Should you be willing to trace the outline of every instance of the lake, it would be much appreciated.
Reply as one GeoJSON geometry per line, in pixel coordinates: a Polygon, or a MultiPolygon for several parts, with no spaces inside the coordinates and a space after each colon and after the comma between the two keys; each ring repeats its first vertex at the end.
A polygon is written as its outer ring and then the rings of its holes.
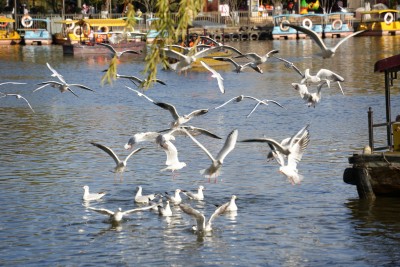
{"type": "MultiPolygon", "coordinates": [[[[28,99],[36,113],[31,111],[24,101],[9,97],[0,98],[0,213],[0,266],[97,266],[101,265],[138,266],[391,266],[400,263],[400,199],[381,198],[371,202],[358,199],[356,187],[343,183],[343,172],[348,165],[348,157],[368,144],[367,109],[372,106],[376,122],[384,121],[384,74],[373,72],[374,62],[398,53],[400,36],[381,37],[355,37],[343,44],[332,59],[323,59],[313,55],[319,49],[311,40],[251,41],[227,43],[242,51],[263,54],[273,49],[279,50],[279,56],[294,62],[302,70],[310,68],[313,75],[321,68],[327,68],[344,77],[343,96],[336,84],[322,90],[322,101],[314,108],[307,107],[290,83],[300,82],[300,76],[275,59],[270,59],[263,67],[263,75],[250,70],[237,74],[230,66],[218,69],[224,79],[226,93],[221,95],[216,82],[208,72],[194,71],[179,74],[159,69],[158,78],[166,82],[167,86],[157,84],[144,93],[154,100],[174,104],[180,114],[187,114],[195,109],[208,108],[208,114],[193,119],[188,124],[208,129],[224,139],[220,140],[202,136],[196,137],[213,155],[217,154],[229,132],[238,128],[239,139],[269,137],[279,141],[294,134],[306,124],[310,124],[310,142],[298,166],[299,172],[304,178],[300,185],[292,185],[279,171],[279,164],[265,159],[269,150],[266,144],[238,142],[235,148],[226,158],[216,183],[201,176],[199,171],[210,166],[210,159],[190,138],[178,137],[173,142],[178,149],[179,159],[187,164],[173,176],[171,172],[160,172],[165,167],[166,153],[152,143],[142,143],[137,146],[146,148],[131,157],[122,178],[116,177],[112,171],[115,166],[112,158],[89,142],[97,142],[110,147],[123,159],[128,154],[123,145],[137,132],[156,131],[168,128],[172,118],[168,112],[130,91],[124,86],[136,87],[130,82],[119,78],[110,85],[100,85],[100,79],[111,61],[108,55],[83,57],[63,56],[60,46],[20,46],[0,47],[0,82],[12,81],[28,83],[24,85],[2,85],[0,89],[2,93],[19,93],[28,99]],[[172,217],[165,218],[150,210],[131,214],[118,226],[109,225],[104,215],[91,211],[85,207],[128,210],[140,206],[134,203],[135,188],[140,185],[145,193],[173,193],[176,188],[194,191],[200,184],[206,188],[204,201],[183,200],[209,217],[218,205],[227,202],[233,194],[237,196],[238,213],[222,215],[214,220],[212,233],[200,237],[191,231],[194,220],[174,205],[172,217]],[[63,75],[67,82],[84,84],[94,89],[96,93],[72,87],[78,98],[69,92],[62,94],[55,88],[47,87],[33,93],[39,82],[54,80],[46,62],[63,75]],[[259,107],[250,117],[246,117],[256,103],[247,99],[239,103],[230,103],[219,109],[213,109],[229,99],[242,94],[278,101],[285,109],[272,104],[259,107]],[[106,191],[107,195],[100,200],[82,203],[83,185],[88,185],[93,192],[106,191]]],[[[119,74],[143,76],[144,63],[122,56],[118,69],[119,74]]],[[[391,103],[398,103],[400,96],[395,89],[391,103]]],[[[400,114],[399,106],[392,106],[393,114],[400,114]]],[[[384,140],[385,134],[376,132],[375,138],[384,140]]],[[[332,46],[338,39],[325,40],[332,46]]]]}

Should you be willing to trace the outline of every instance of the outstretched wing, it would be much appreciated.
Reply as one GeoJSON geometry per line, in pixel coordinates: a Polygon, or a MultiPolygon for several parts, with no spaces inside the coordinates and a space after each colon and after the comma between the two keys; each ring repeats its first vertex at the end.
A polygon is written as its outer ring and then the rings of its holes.
{"type": "Polygon", "coordinates": [[[222,163],[224,159],[232,150],[233,150],[237,141],[238,134],[238,130],[236,129],[229,134],[224,144],[224,145],[218,154],[216,158],[216,159],[221,161],[222,163]]]}
{"type": "Polygon", "coordinates": [[[177,120],[179,117],[179,115],[175,107],[175,106],[172,105],[168,103],[158,102],[153,102],[153,103],[162,108],[169,111],[174,119],[177,120]]]}
{"type": "Polygon", "coordinates": [[[82,89],[88,90],[94,92],[96,92],[94,90],[84,85],[78,84],[69,84],[69,86],[74,86],[78,87],[82,89]]]}
{"type": "Polygon", "coordinates": [[[321,49],[325,51],[326,50],[328,50],[325,44],[319,35],[314,31],[304,27],[292,24],[285,24],[286,27],[286,25],[293,28],[297,30],[305,33],[310,36],[321,49]]]}
{"type": "Polygon", "coordinates": [[[91,144],[99,148],[105,152],[112,157],[117,165],[120,163],[120,160],[116,154],[108,147],[97,143],[91,142],[91,144]]]}
{"type": "Polygon", "coordinates": [[[40,87],[35,89],[33,92],[37,91],[44,88],[45,87],[49,85],[56,85],[61,86],[64,84],[54,81],[48,81],[40,83],[37,85],[43,85],[41,86],[40,87]]]}
{"type": "Polygon", "coordinates": [[[297,66],[294,65],[294,63],[282,58],[274,56],[277,59],[284,62],[286,67],[289,68],[293,68],[291,69],[295,70],[303,79],[304,75],[297,66]]]}
{"type": "Polygon", "coordinates": [[[221,105],[217,107],[213,108],[216,109],[218,109],[224,106],[234,100],[236,100],[238,103],[240,100],[238,102],[238,99],[245,97],[241,95],[242,96],[237,96],[233,98],[230,99],[221,105]]]}
{"type": "Polygon", "coordinates": [[[156,204],[152,205],[146,206],[145,207],[137,208],[129,210],[127,210],[121,213],[123,213],[123,215],[125,215],[136,212],[141,211],[148,210],[153,208],[158,205],[156,204]]]}
{"type": "Polygon", "coordinates": [[[95,208],[91,207],[87,207],[87,209],[92,210],[99,213],[110,216],[114,215],[114,212],[107,209],[102,208],[102,209],[95,208]]]}
{"type": "Polygon", "coordinates": [[[127,86],[125,86],[126,88],[137,93],[138,95],[139,96],[144,97],[149,101],[153,103],[155,103],[152,99],[148,97],[144,94],[138,91],[127,86]]]}
{"type": "Polygon", "coordinates": [[[186,204],[179,204],[179,206],[183,212],[191,216],[196,219],[197,225],[197,230],[203,230],[203,227],[205,223],[205,219],[204,215],[197,210],[191,207],[190,205],[186,204]]]}
{"type": "Polygon", "coordinates": [[[46,63],[47,67],[54,73],[50,76],[55,77],[57,77],[62,83],[66,83],[66,82],[61,74],[58,73],[55,69],[51,67],[49,63],[46,63]]]}
{"type": "Polygon", "coordinates": [[[344,38],[343,38],[331,49],[335,52],[336,50],[339,46],[350,38],[361,33],[365,31],[366,30],[360,30],[362,31],[358,31],[353,33],[349,35],[344,38]]]}
{"type": "Polygon", "coordinates": [[[211,216],[208,221],[208,224],[211,225],[212,221],[218,216],[224,213],[224,211],[225,213],[228,206],[229,206],[230,202],[228,202],[218,207],[211,216]]]}
{"type": "Polygon", "coordinates": [[[125,162],[127,162],[129,158],[133,155],[137,153],[143,149],[145,148],[139,148],[133,151],[125,158],[125,162]]]}

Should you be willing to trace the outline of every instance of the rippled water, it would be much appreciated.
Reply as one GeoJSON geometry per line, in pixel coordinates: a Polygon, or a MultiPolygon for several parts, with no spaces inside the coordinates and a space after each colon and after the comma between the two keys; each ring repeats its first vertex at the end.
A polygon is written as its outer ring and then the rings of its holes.
{"type": "MultiPolygon", "coordinates": [[[[222,174],[215,184],[200,176],[199,170],[209,166],[209,158],[188,138],[176,138],[180,160],[188,163],[174,180],[170,172],[159,172],[165,165],[165,153],[151,144],[142,144],[146,149],[131,158],[122,181],[114,179],[112,158],[88,143],[95,140],[112,148],[122,157],[128,154],[122,147],[135,132],[166,129],[171,119],[170,114],[123,88],[131,83],[119,80],[111,86],[100,86],[100,79],[111,60],[106,56],[92,57],[65,57],[58,46],[0,47],[0,81],[20,81],[29,85],[0,87],[3,92],[23,94],[30,102],[37,113],[32,113],[24,102],[11,98],[0,98],[0,207],[0,265],[47,266],[107,265],[214,266],[323,266],[330,265],[375,266],[394,265],[400,261],[399,245],[400,241],[400,199],[379,199],[373,202],[359,201],[355,187],[345,184],[342,179],[344,169],[348,166],[347,157],[367,144],[367,108],[373,107],[377,121],[384,118],[383,74],[373,73],[373,65],[377,60],[393,55],[400,45],[400,37],[361,37],[351,39],[341,47],[334,58],[324,60],[311,55],[318,49],[310,40],[296,41],[234,42],[230,44],[244,51],[264,52],[278,48],[281,56],[295,62],[301,69],[310,68],[313,74],[323,66],[344,76],[344,97],[337,86],[323,90],[321,103],[315,108],[306,108],[290,84],[299,81],[297,74],[285,69],[283,64],[273,61],[265,65],[263,75],[253,72],[237,74],[230,71],[230,67],[220,70],[225,80],[226,95],[221,95],[214,80],[207,73],[191,71],[181,75],[160,70],[159,75],[169,86],[156,85],[146,93],[154,99],[175,104],[182,115],[199,108],[210,108],[209,114],[192,120],[193,125],[206,128],[224,137],[233,129],[238,128],[240,139],[266,135],[279,140],[293,134],[310,122],[311,141],[298,170],[305,178],[301,185],[293,186],[279,172],[276,162],[266,162],[267,146],[238,143],[234,151],[225,160],[222,174]],[[237,215],[224,215],[215,220],[213,233],[201,238],[190,231],[193,219],[174,207],[174,217],[165,219],[152,212],[141,212],[130,215],[119,227],[111,227],[102,215],[87,210],[82,204],[83,185],[89,185],[92,191],[108,191],[103,200],[89,203],[95,207],[131,209],[136,206],[133,201],[136,186],[141,185],[145,193],[173,191],[177,188],[193,190],[202,183],[206,188],[206,201],[189,203],[209,216],[218,204],[225,203],[233,193],[238,196],[237,204],[239,208],[237,215]],[[76,89],[79,99],[69,93],[61,94],[51,87],[32,93],[36,83],[52,79],[46,61],[62,74],[68,82],[85,84],[96,89],[96,93],[76,89]],[[261,107],[249,118],[245,116],[254,106],[251,101],[230,104],[216,111],[214,107],[239,94],[244,94],[279,101],[287,110],[275,106],[261,107]]],[[[144,63],[122,59],[118,73],[140,75],[144,63]]],[[[200,136],[198,140],[216,154],[223,142],[200,136]]],[[[395,92],[393,104],[400,100],[395,92]]],[[[395,105],[394,114],[400,112],[395,105]]]]}

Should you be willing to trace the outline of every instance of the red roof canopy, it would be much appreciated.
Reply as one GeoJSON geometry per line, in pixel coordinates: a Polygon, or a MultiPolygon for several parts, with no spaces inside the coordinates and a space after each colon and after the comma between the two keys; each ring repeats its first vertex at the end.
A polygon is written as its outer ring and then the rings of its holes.
{"type": "Polygon", "coordinates": [[[374,72],[382,72],[386,71],[393,72],[400,71],[400,54],[398,55],[393,56],[377,61],[374,66],[374,72]]]}

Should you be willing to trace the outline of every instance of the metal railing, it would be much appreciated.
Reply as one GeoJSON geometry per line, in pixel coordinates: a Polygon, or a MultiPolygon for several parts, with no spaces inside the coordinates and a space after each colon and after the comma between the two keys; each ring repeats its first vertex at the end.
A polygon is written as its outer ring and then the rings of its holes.
{"type": "MultiPolygon", "coordinates": [[[[260,12],[238,11],[230,12],[230,16],[225,17],[221,16],[220,12],[200,12],[194,20],[207,21],[216,24],[222,24],[228,27],[239,27],[243,26],[252,27],[264,25],[272,25],[273,21],[272,16],[276,14],[270,11],[260,12]]],[[[89,15],[77,13],[69,14],[65,14],[63,18],[58,14],[48,13],[50,14],[29,14],[30,17],[34,19],[48,19],[50,25],[45,25],[45,22],[37,21],[33,21],[33,25],[29,28],[36,29],[43,28],[48,30],[52,34],[56,33],[60,27],[57,26],[57,21],[65,19],[70,19],[75,20],[89,17],[89,15]]],[[[139,30],[147,30],[151,27],[151,23],[147,23],[149,18],[153,18],[153,14],[146,14],[148,13],[142,15],[143,20],[138,20],[136,27],[139,30]]],[[[96,19],[107,18],[112,18],[114,19],[123,17],[122,13],[109,13],[101,12],[99,13],[91,14],[90,18],[96,19]]],[[[21,31],[25,28],[21,25],[21,21],[24,16],[23,14],[17,14],[15,20],[15,27],[21,31]]],[[[177,14],[173,12],[172,17],[176,24],[178,20],[177,14]]],[[[13,14],[7,14],[4,16],[14,18],[13,14]]]]}

